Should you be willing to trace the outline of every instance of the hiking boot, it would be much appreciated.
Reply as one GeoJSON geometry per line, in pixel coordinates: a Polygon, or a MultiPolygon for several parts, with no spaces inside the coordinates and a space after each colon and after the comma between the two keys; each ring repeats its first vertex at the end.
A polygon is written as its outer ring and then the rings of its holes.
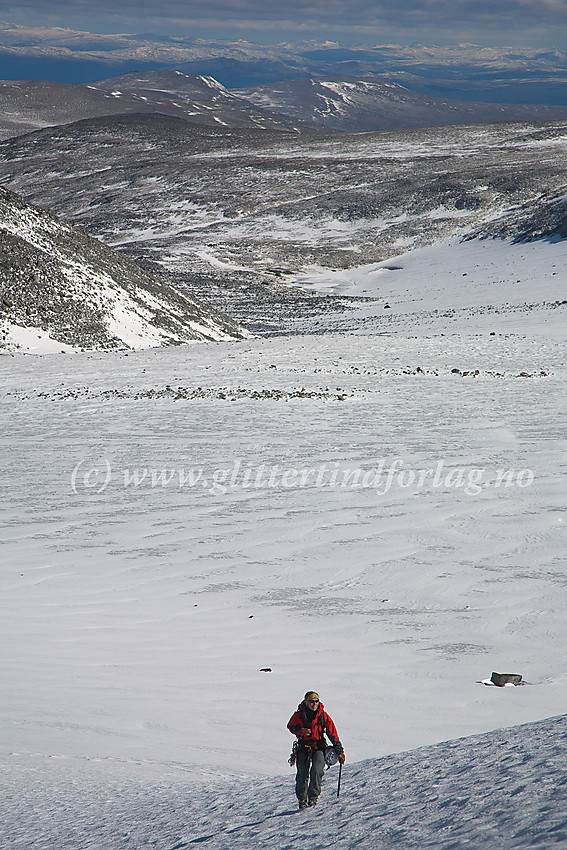
{"type": "Polygon", "coordinates": [[[311,797],[310,799],[309,797],[308,806],[310,807],[314,807],[317,803],[317,797],[311,797]]]}
{"type": "Polygon", "coordinates": [[[307,808],[308,805],[307,800],[301,799],[303,800],[299,800],[299,809],[301,810],[307,808]]]}

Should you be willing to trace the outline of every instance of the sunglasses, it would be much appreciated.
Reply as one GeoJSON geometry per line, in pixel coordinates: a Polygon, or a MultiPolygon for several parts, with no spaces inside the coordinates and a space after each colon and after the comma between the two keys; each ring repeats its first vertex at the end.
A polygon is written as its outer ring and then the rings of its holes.
{"type": "Polygon", "coordinates": [[[317,699],[311,699],[307,700],[308,703],[312,703],[315,704],[319,703],[319,700],[317,699]]]}

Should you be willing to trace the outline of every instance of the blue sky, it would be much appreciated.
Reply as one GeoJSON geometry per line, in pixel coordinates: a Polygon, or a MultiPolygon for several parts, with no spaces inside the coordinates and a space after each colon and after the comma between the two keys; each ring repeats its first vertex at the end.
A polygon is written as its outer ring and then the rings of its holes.
{"type": "Polygon", "coordinates": [[[64,27],[102,33],[123,32],[190,36],[211,39],[243,39],[263,44],[272,44],[287,40],[298,41],[313,39],[336,41],[342,44],[410,43],[443,44],[470,42],[485,45],[514,45],[567,48],[567,0],[377,0],[354,0],[350,2],[335,0],[313,0],[309,3],[290,0],[192,0],[162,0],[157,6],[154,0],[83,0],[27,0],[19,4],[0,3],[0,19],[22,25],[64,27]]]}

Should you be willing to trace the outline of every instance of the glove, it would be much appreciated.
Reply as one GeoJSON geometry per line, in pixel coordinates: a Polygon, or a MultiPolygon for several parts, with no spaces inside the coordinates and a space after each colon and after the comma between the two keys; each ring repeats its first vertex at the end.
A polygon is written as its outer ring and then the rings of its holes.
{"type": "Polygon", "coordinates": [[[339,761],[341,764],[341,765],[345,763],[345,755],[344,750],[338,757],[339,761]]]}
{"type": "Polygon", "coordinates": [[[300,738],[306,738],[310,737],[311,733],[311,729],[307,728],[301,728],[297,733],[297,737],[300,738]]]}

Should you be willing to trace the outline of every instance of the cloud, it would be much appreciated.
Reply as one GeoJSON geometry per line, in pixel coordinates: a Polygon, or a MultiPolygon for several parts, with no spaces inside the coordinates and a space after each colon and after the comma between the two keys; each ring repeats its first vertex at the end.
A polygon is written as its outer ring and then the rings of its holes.
{"type": "MultiPolygon", "coordinates": [[[[285,17],[300,23],[303,18],[322,21],[368,25],[386,19],[394,21],[401,16],[408,20],[418,20],[429,17],[439,20],[477,20],[479,16],[491,18],[496,21],[520,16],[540,20],[544,17],[560,20],[567,20],[567,3],[563,0],[497,0],[447,0],[372,0],[316,0],[306,3],[302,0],[288,0],[283,4],[274,0],[192,0],[163,0],[159,6],[159,14],[169,18],[188,19],[219,17],[218,23],[222,25],[222,18],[245,19],[279,20],[285,8],[285,17]]],[[[32,0],[22,4],[39,11],[70,14],[80,12],[93,14],[93,2],[89,0],[32,0]]],[[[135,16],[155,15],[156,9],[155,0],[122,0],[119,5],[120,13],[135,16]]],[[[99,0],[96,5],[96,15],[114,14],[117,7],[113,0],[99,0]]]]}
{"type": "Polygon", "coordinates": [[[0,15],[7,20],[22,20],[22,15],[42,24],[75,27],[81,22],[85,28],[95,32],[109,32],[116,31],[173,33],[174,28],[185,36],[193,31],[206,30],[213,36],[215,31],[290,32],[318,34],[323,37],[326,33],[367,35],[372,38],[388,32],[406,33],[411,40],[420,40],[420,33],[454,35],[457,40],[467,40],[480,34],[526,32],[548,28],[551,44],[567,26],[567,0],[476,0],[348,0],[312,0],[308,3],[302,0],[248,0],[162,0],[157,15],[155,0],[122,0],[118,5],[112,0],[98,0],[94,10],[92,0],[25,0],[18,6],[0,8],[0,15]]]}
{"type": "MultiPolygon", "coordinates": [[[[563,0],[497,0],[447,0],[366,0],[312,0],[308,4],[301,0],[286,0],[284,6],[275,0],[193,0],[164,0],[159,5],[159,15],[169,18],[184,19],[217,18],[220,26],[224,18],[253,20],[257,19],[277,21],[285,8],[285,17],[299,23],[304,19],[332,22],[368,25],[387,19],[392,22],[401,16],[407,20],[420,20],[431,17],[436,20],[476,20],[480,17],[489,17],[496,21],[520,16],[540,20],[544,17],[567,20],[567,3],[563,0]]],[[[80,13],[93,15],[93,0],[29,0],[18,5],[43,13],[63,14],[80,13]]],[[[155,0],[121,0],[119,6],[120,14],[139,18],[156,15],[155,0]]],[[[112,0],[97,0],[96,16],[116,14],[117,5],[112,0]]]]}

